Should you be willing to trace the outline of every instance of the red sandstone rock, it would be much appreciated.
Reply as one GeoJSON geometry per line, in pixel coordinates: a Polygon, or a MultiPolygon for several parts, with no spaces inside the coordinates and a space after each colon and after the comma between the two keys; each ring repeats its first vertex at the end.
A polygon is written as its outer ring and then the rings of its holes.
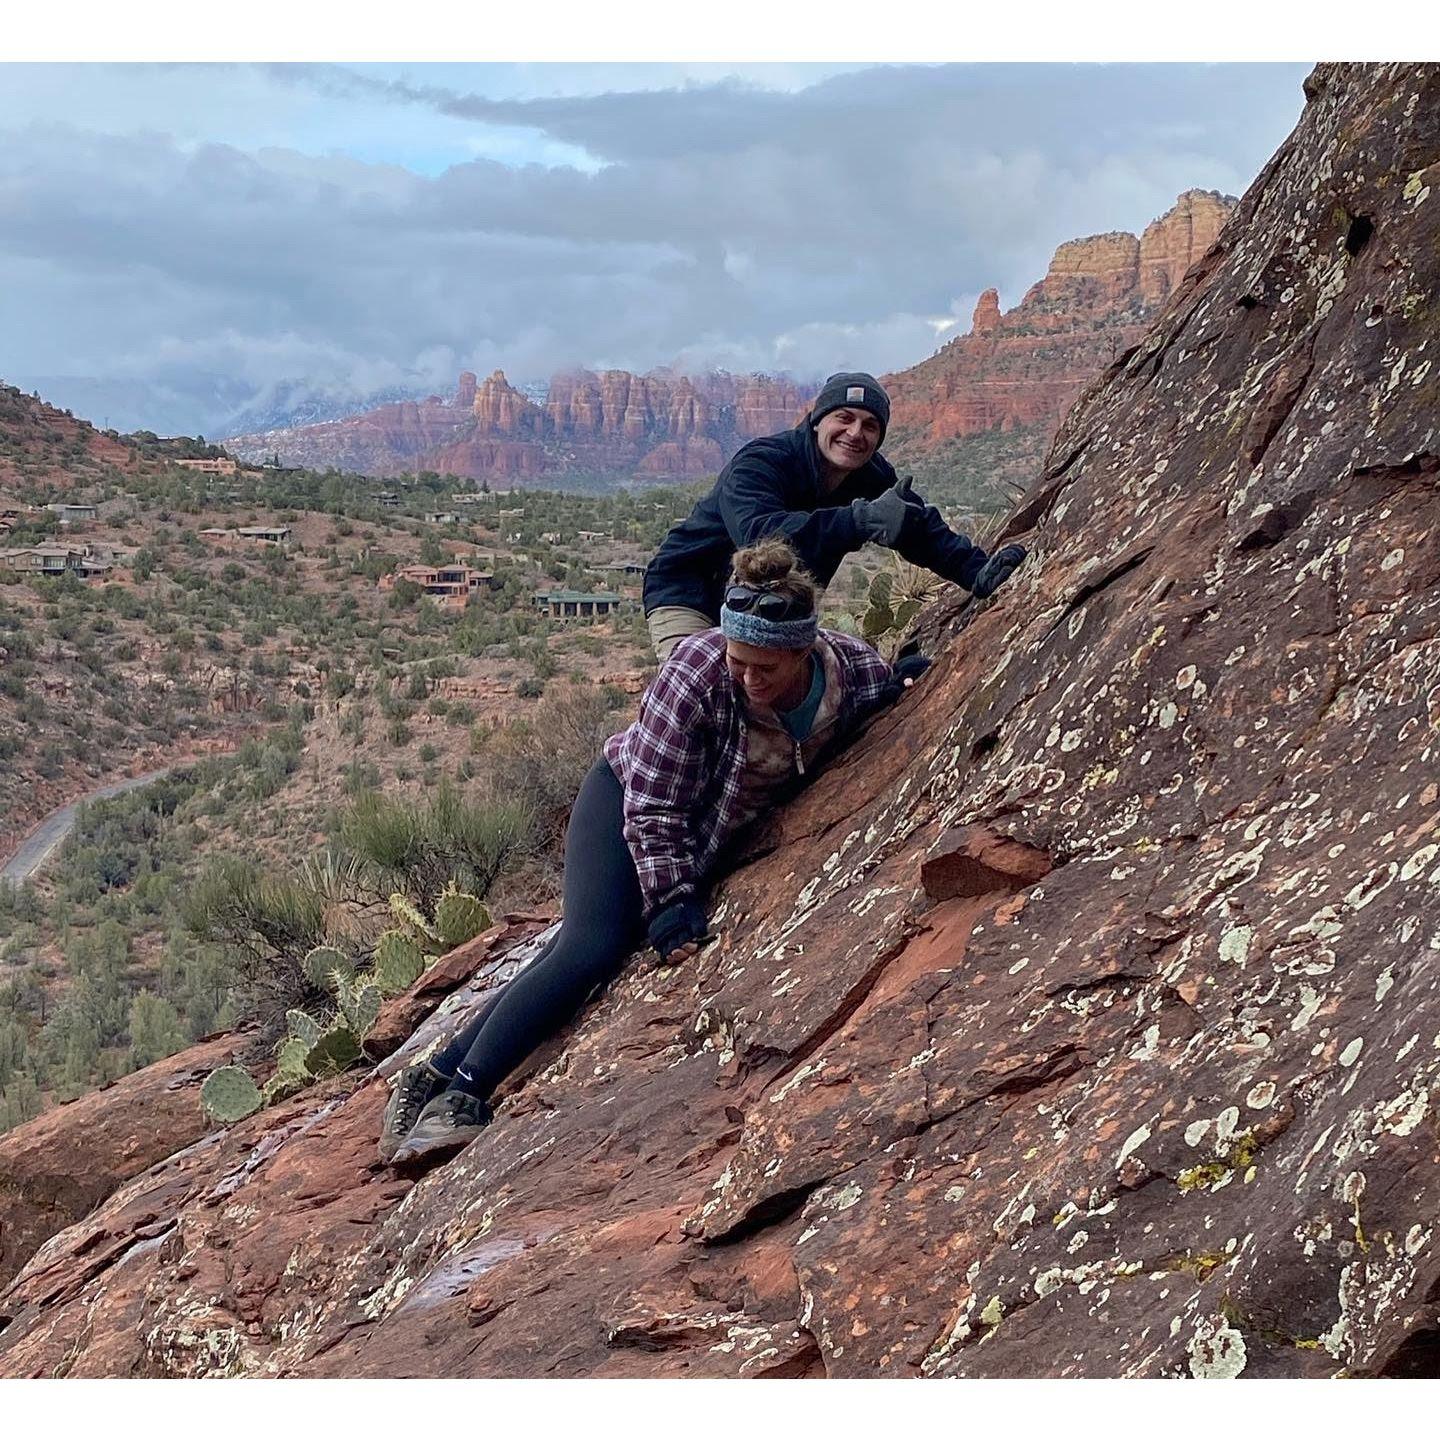
{"type": "MultiPolygon", "coordinates": [[[[543,412],[521,393],[510,386],[503,372],[496,370],[475,392],[469,405],[475,420],[475,437],[538,440],[543,432],[543,412]]],[[[464,407],[464,385],[457,399],[457,408],[464,407]]]]}
{"type": "Polygon", "coordinates": [[[934,669],[756,837],[710,907],[718,938],[686,966],[633,965],[509,1083],[494,1123],[461,1156],[411,1185],[372,1163],[387,1074],[446,1035],[465,1005],[534,952],[492,956],[374,1076],[342,1080],[203,1140],[148,1171],[47,1245],[0,1300],[0,1374],[203,1375],[1435,1376],[1440,1261],[1435,1123],[1440,1015],[1430,938],[1440,932],[1440,783],[1432,779],[1440,704],[1440,542],[1434,524],[1439,321],[1422,299],[1440,285],[1439,218],[1426,189],[1440,176],[1440,66],[1320,66],[1301,122],[1138,346],[1069,412],[1036,489],[1008,523],[1031,543],[1031,560],[990,603],[951,595],[926,616],[934,669]],[[995,884],[954,875],[954,856],[981,857],[995,884]]]}
{"type": "Polygon", "coordinates": [[[1124,351],[1138,342],[1159,304],[1177,287],[1184,274],[1212,245],[1235,202],[1216,193],[1191,190],[1181,195],[1172,210],[1149,226],[1141,239],[1121,231],[1067,242],[1057,248],[1045,278],[1032,287],[1018,306],[1002,315],[995,290],[985,292],[976,308],[971,333],[948,342],[936,355],[909,370],[884,378],[893,402],[887,451],[898,464],[912,463],[948,439],[1031,425],[1053,429],[1077,394],[1124,351]]]}
{"type": "Polygon", "coordinates": [[[200,1085],[212,1070],[230,1062],[244,1042],[242,1037],[225,1036],[202,1042],[71,1103],[59,1105],[0,1136],[0,1289],[13,1277],[46,1239],[83,1217],[125,1181],[204,1134],[210,1128],[197,1103],[200,1085]]]}
{"type": "Polygon", "coordinates": [[[312,466],[332,465],[380,476],[425,469],[478,479],[563,479],[566,474],[613,474],[687,480],[715,473],[743,441],[789,427],[804,414],[810,389],[773,377],[718,374],[694,378],[663,371],[644,376],[611,369],[599,374],[582,371],[554,377],[545,406],[536,406],[497,370],[478,386],[472,373],[462,373],[455,401],[402,402],[339,421],[235,438],[227,443],[240,455],[280,453],[285,459],[312,466]]]}
{"type": "Polygon", "coordinates": [[[1052,869],[1050,858],[1043,852],[996,833],[983,826],[962,826],[941,836],[930,855],[921,865],[920,882],[927,895],[938,902],[964,897],[1021,889],[1038,881],[1052,869]]]}
{"type": "Polygon", "coordinates": [[[1001,326],[1002,320],[999,304],[998,291],[992,288],[983,292],[977,303],[972,316],[972,334],[976,336],[993,332],[1001,326]]]}

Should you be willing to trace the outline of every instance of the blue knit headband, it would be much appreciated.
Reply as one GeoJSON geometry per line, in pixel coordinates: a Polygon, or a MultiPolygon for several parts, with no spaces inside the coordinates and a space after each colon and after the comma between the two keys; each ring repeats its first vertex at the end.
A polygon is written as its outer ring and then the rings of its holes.
{"type": "Polygon", "coordinates": [[[769,620],[753,612],[741,612],[722,605],[720,616],[720,627],[725,638],[767,649],[792,650],[806,650],[815,642],[818,632],[818,617],[814,615],[783,621],[769,620]]]}

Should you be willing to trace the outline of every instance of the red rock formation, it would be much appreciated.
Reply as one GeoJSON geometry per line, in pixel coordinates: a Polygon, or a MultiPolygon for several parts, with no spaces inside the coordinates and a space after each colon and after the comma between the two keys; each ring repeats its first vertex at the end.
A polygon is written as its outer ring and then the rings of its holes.
{"type": "Polygon", "coordinates": [[[697,439],[666,442],[649,451],[638,463],[637,472],[647,477],[673,479],[683,479],[698,475],[715,474],[722,468],[727,457],[723,449],[716,441],[703,437],[697,439]]]}
{"type": "Polygon", "coordinates": [[[47,1239],[81,1219],[128,1180],[204,1136],[211,1127],[198,1106],[198,1089],[209,1072],[231,1061],[244,1042],[234,1035],[207,1040],[69,1104],[58,1106],[0,1136],[0,1290],[19,1271],[47,1239]]]}
{"type": "Polygon", "coordinates": [[[1161,305],[1178,286],[1189,268],[1199,260],[1215,242],[1233,208],[1233,202],[1212,192],[1191,190],[1182,194],[1171,211],[1148,226],[1141,237],[1138,260],[1139,274],[1138,281],[1142,300],[1148,305],[1161,305]]]}
{"type": "Polygon", "coordinates": [[[427,451],[421,468],[458,476],[476,476],[488,479],[538,479],[546,474],[546,459],[544,449],[539,444],[481,439],[464,439],[427,451]]]}
{"type": "Polygon", "coordinates": [[[971,333],[948,342],[934,357],[885,380],[893,401],[887,452],[898,464],[913,463],[950,438],[1029,426],[1054,427],[1081,389],[1142,335],[1155,307],[1173,291],[1186,271],[1213,244],[1235,201],[1212,192],[1191,191],[1181,195],[1172,210],[1148,227],[1142,239],[1121,231],[1067,242],[1058,247],[1045,277],[1032,287],[1018,306],[1001,315],[996,291],[986,291],[977,305],[971,333]]]}
{"type": "Polygon", "coordinates": [[[983,292],[976,305],[972,319],[972,335],[978,336],[988,334],[1000,328],[1002,321],[997,290],[991,288],[983,292]]]}
{"type": "Polygon", "coordinates": [[[759,836],[711,903],[718,938],[686,966],[633,965],[509,1084],[493,1125],[461,1156],[413,1184],[373,1165],[386,1073],[457,1023],[438,1013],[377,1072],[296,1097],[153,1168],[44,1248],[0,1300],[0,1374],[16,1375],[1436,1376],[1440,1193],[1435,1132],[1440,1008],[1429,939],[1439,931],[1440,783],[1432,779],[1440,676],[1440,543],[1434,522],[1440,319],[1424,299],[1440,285],[1440,66],[1321,66],[1300,124],[1140,343],[1074,406],[1007,533],[1028,535],[1032,561],[988,604],[954,591],[925,617],[935,667],[759,836]]]}
{"type": "Polygon", "coordinates": [[[496,370],[477,391],[470,407],[475,418],[475,437],[538,440],[543,432],[543,412],[519,391],[510,386],[503,372],[496,370]]]}
{"type": "Polygon", "coordinates": [[[792,426],[808,406],[809,388],[771,377],[718,374],[694,378],[663,371],[641,377],[622,370],[579,371],[554,377],[544,407],[535,405],[498,370],[478,386],[471,372],[463,372],[455,401],[394,404],[344,420],[232,439],[227,444],[240,456],[279,454],[287,461],[317,467],[329,465],[381,476],[427,469],[478,479],[547,479],[563,484],[567,476],[619,475],[690,479],[714,473],[744,440],[792,426]]]}

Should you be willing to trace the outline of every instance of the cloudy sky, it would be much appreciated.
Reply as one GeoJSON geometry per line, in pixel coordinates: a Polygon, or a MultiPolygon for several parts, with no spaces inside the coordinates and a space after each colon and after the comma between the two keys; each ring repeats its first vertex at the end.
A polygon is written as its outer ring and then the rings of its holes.
{"type": "Polygon", "coordinates": [[[1191,186],[1241,193],[1300,116],[1305,64],[1142,65],[204,64],[0,65],[0,377],[110,425],[220,434],[232,413],[294,386],[355,397],[392,387],[449,392],[461,368],[534,382],[572,365],[786,371],[806,378],[842,368],[891,369],[917,362],[968,321],[978,292],[995,284],[1005,308],[1017,302],[1061,240],[1111,229],[1139,230],[1191,186]]]}

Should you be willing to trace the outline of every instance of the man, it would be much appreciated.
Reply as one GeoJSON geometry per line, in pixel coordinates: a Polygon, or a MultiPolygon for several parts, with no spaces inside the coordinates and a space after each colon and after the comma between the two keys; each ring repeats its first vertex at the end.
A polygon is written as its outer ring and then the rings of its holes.
{"type": "Polygon", "coordinates": [[[845,556],[869,541],[896,550],[902,557],[968,589],[982,599],[993,593],[1025,558],[1024,548],[1012,543],[989,557],[966,537],[951,531],[935,508],[924,503],[879,452],[889,420],[890,399],[874,377],[861,371],[831,375],[804,419],[792,430],[746,443],[723,469],[712,491],[668,535],[644,574],[643,603],[655,651],[662,665],[680,639],[717,626],[732,554],[772,533],[786,538],[820,586],[827,586],[845,556]]]}

